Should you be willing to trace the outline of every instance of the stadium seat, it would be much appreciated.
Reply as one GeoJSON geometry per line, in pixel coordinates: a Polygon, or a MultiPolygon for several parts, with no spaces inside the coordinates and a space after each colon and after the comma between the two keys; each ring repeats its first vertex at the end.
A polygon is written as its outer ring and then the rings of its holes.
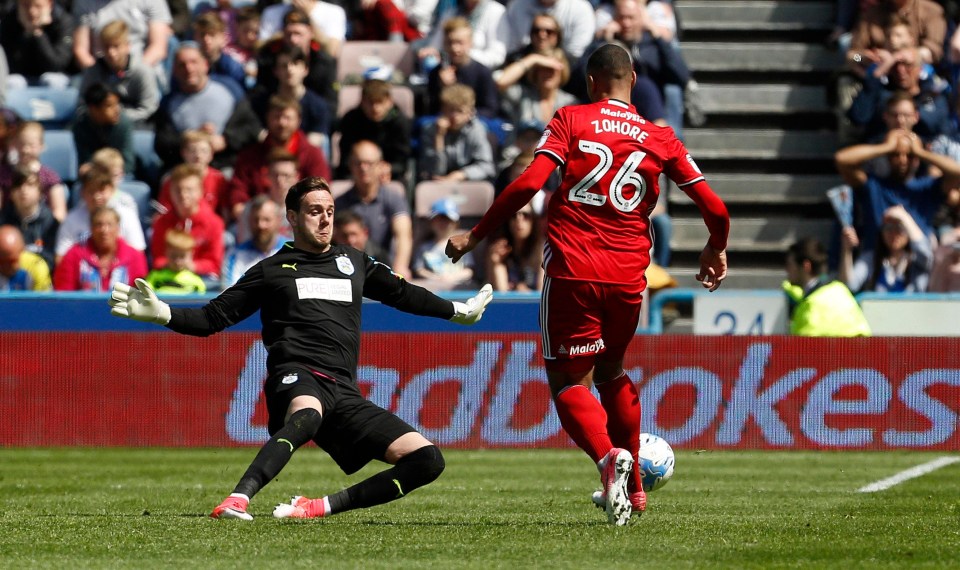
{"type": "Polygon", "coordinates": [[[65,183],[69,184],[78,178],[78,156],[72,131],[66,130],[47,130],[44,136],[45,148],[40,157],[41,163],[55,171],[65,183]]]}
{"type": "Polygon", "coordinates": [[[493,202],[495,193],[494,187],[490,182],[480,181],[446,182],[442,181],[424,181],[417,184],[414,191],[414,209],[416,218],[427,218],[430,214],[431,206],[436,200],[447,197],[452,198],[457,205],[461,218],[479,218],[484,214],[493,202]]]}
{"type": "Polygon", "coordinates": [[[414,68],[414,53],[409,44],[402,42],[374,41],[345,41],[343,45],[338,63],[337,80],[342,84],[359,83],[367,70],[384,65],[391,65],[394,69],[402,74],[404,79],[410,76],[414,68]]]}
{"type": "Polygon", "coordinates": [[[162,167],[162,163],[154,148],[155,133],[151,130],[145,130],[139,129],[133,131],[133,139],[134,151],[137,163],[135,168],[136,178],[143,181],[152,186],[156,186],[159,182],[162,167]]]}
{"type": "MultiPolygon", "coordinates": [[[[343,117],[346,113],[359,105],[361,98],[361,85],[343,85],[340,90],[338,96],[337,119],[343,117]]],[[[414,93],[410,87],[402,85],[391,85],[391,95],[397,107],[403,114],[409,118],[414,118],[415,112],[415,108],[414,93]]]]}
{"type": "Polygon", "coordinates": [[[134,199],[137,205],[140,220],[143,227],[147,228],[150,224],[152,213],[150,205],[151,195],[151,191],[150,186],[143,182],[135,180],[125,180],[119,185],[119,190],[128,194],[134,199]]]}
{"type": "MultiPolygon", "coordinates": [[[[347,179],[340,179],[336,180],[332,180],[330,183],[332,194],[335,199],[341,196],[351,189],[354,185],[354,181],[347,179]]],[[[391,181],[386,183],[386,187],[389,191],[398,193],[402,196],[406,197],[406,191],[404,185],[399,181],[391,181]]]]}
{"type": "Polygon", "coordinates": [[[47,129],[62,129],[68,126],[75,116],[78,104],[79,94],[76,88],[57,89],[46,87],[33,86],[23,89],[9,90],[6,95],[5,105],[14,111],[22,120],[36,121],[40,123],[47,129]]]}

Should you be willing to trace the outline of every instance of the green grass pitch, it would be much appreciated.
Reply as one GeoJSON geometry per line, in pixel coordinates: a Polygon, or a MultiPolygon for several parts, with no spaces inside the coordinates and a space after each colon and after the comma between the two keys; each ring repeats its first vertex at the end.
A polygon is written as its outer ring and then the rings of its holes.
{"type": "Polygon", "coordinates": [[[588,498],[599,482],[595,468],[580,451],[446,451],[447,470],[437,482],[391,504],[313,521],[277,521],[271,515],[273,506],[295,494],[317,496],[337,490],[380,467],[375,465],[350,478],[343,476],[323,453],[313,448],[299,451],[278,479],[262,491],[251,504],[254,522],[214,521],[205,515],[230,491],[256,449],[57,449],[0,449],[0,568],[511,568],[761,568],[784,567],[847,568],[960,568],[960,462],[878,493],[859,493],[856,489],[945,454],[913,452],[678,452],[676,474],[667,486],[650,495],[649,512],[622,528],[610,527],[588,498]]]}

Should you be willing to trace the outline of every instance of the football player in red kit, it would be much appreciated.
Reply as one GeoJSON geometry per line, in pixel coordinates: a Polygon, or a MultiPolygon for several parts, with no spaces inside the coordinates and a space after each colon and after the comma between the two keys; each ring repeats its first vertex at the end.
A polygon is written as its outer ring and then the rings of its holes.
{"type": "Polygon", "coordinates": [[[700,256],[700,270],[696,278],[710,291],[717,290],[727,273],[726,252],[729,218],[725,205],[714,192],[673,130],[645,121],[627,101],[636,78],[628,52],[615,44],[606,44],[590,54],[586,70],[591,104],[562,107],[548,124],[539,143],[533,163],[501,194],[473,230],[451,237],[445,251],[455,262],[528,202],[559,165],[563,182],[549,202],[543,261],[546,275],[541,300],[542,351],[553,398],[562,426],[576,444],[597,463],[603,488],[595,501],[604,505],[610,524],[626,525],[632,512],[641,513],[647,505],[637,465],[641,412],[637,388],[622,367],[624,354],[637,329],[652,244],[650,214],[659,196],[659,174],[664,173],[695,201],[711,234],[700,256]],[[601,398],[599,402],[589,389],[595,383],[601,398]]]}

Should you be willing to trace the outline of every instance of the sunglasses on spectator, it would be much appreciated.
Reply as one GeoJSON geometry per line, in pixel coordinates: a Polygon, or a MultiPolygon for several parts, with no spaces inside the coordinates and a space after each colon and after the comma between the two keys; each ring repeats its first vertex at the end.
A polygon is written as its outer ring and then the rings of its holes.
{"type": "Polygon", "coordinates": [[[557,34],[558,30],[554,28],[532,27],[531,32],[532,35],[536,35],[542,33],[552,36],[557,34]]]}

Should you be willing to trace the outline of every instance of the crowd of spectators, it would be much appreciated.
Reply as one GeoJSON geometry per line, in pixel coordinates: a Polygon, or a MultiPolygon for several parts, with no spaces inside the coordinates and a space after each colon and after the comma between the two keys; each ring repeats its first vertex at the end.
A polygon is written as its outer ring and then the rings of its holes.
{"type": "MultiPolygon", "coordinates": [[[[248,266],[277,250],[289,233],[282,204],[287,188],[303,176],[321,176],[331,181],[336,193],[337,237],[383,260],[407,278],[429,280],[439,288],[474,287],[477,279],[492,280],[500,290],[536,291],[542,285],[542,215],[555,180],[477,256],[451,266],[442,254],[442,241],[464,223],[453,191],[416,219],[416,185],[421,182],[481,181],[501,189],[531,160],[533,148],[557,108],[585,101],[582,58],[597,42],[618,41],[633,53],[640,78],[633,102],[647,119],[682,132],[684,91],[691,79],[677,47],[676,20],[669,0],[594,2],[584,0],[366,0],[358,2],[311,0],[270,1],[101,0],[7,0],[0,5],[0,97],[39,87],[77,90],[80,104],[68,124],[51,127],[4,109],[0,116],[0,254],[0,290],[109,290],[114,282],[144,277],[165,293],[214,291],[234,283],[248,266]],[[407,47],[415,64],[407,71],[372,62],[355,78],[337,73],[344,45],[361,40],[407,47]],[[62,177],[41,159],[49,129],[72,131],[80,167],[62,177]],[[152,132],[159,167],[151,170],[134,141],[140,130],[152,132]],[[348,83],[359,85],[359,104],[342,107],[339,91],[348,83]],[[414,106],[397,104],[396,88],[411,90],[414,106]]],[[[658,240],[658,260],[669,259],[668,240],[658,240]]]]}
{"type": "Polygon", "coordinates": [[[834,158],[843,182],[852,189],[852,217],[840,222],[833,255],[838,276],[853,292],[960,292],[960,125],[957,114],[960,109],[960,28],[945,8],[953,10],[955,5],[931,0],[842,0],[839,6],[837,25],[830,39],[845,53],[846,70],[855,80],[856,93],[845,112],[844,144],[834,158]]]}

